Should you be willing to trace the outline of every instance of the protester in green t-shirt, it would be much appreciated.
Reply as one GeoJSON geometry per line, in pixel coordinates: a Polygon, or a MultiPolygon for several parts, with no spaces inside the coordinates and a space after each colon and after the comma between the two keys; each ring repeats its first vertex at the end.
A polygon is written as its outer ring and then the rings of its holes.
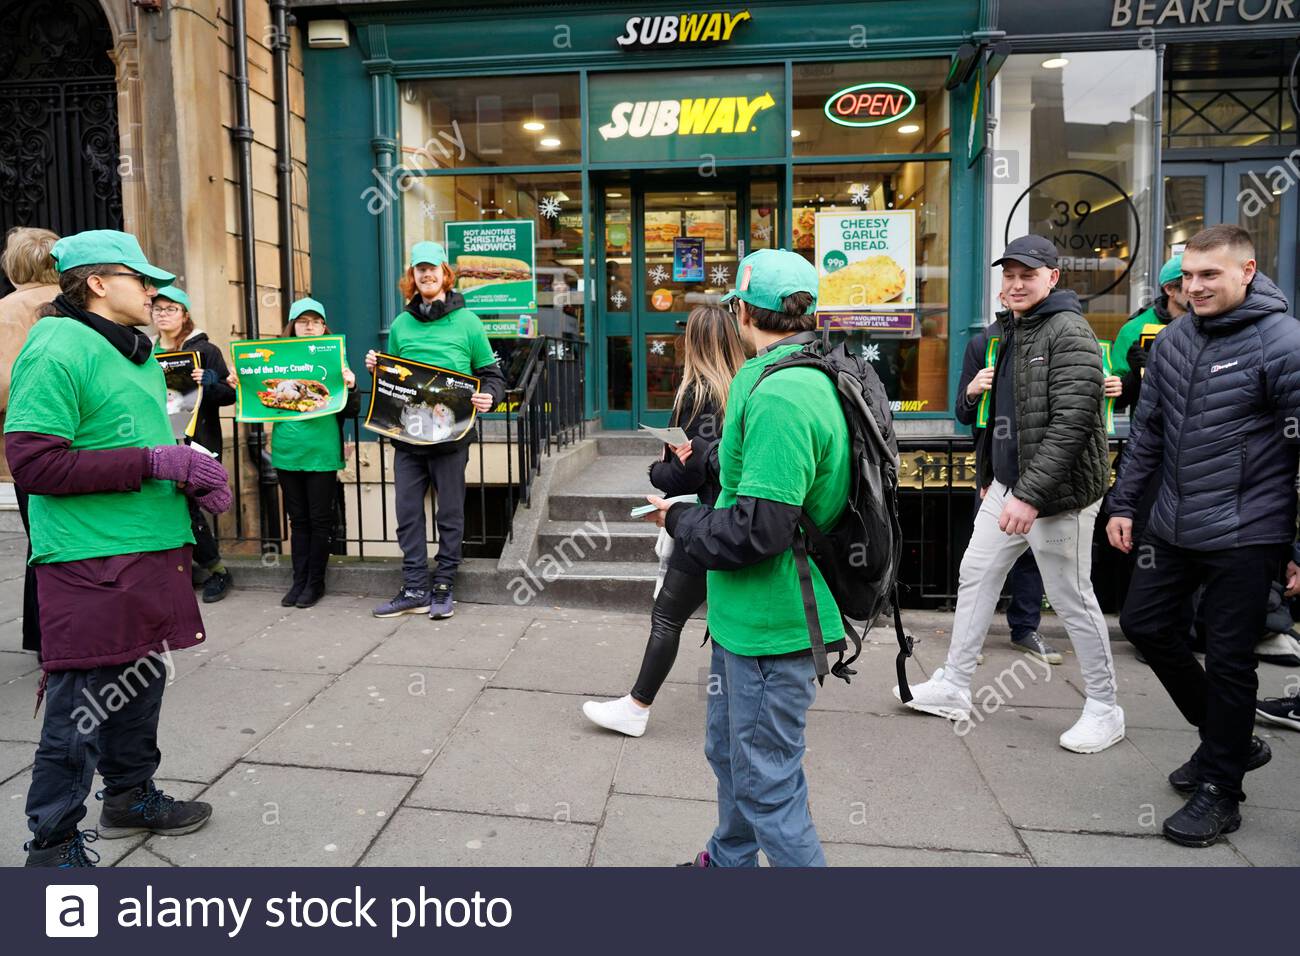
{"type": "MultiPolygon", "coordinates": [[[[473,430],[462,439],[429,445],[415,445],[394,439],[394,479],[398,542],[403,554],[403,584],[396,596],[373,610],[374,616],[383,618],[426,613],[433,619],[450,618],[454,613],[453,583],[461,558],[464,522],[465,472],[473,430]],[[431,488],[434,492],[438,535],[437,565],[430,580],[425,502],[431,488]]],[[[491,410],[504,398],[505,382],[479,316],[465,307],[464,299],[454,288],[456,277],[442,244],[426,240],[415,244],[400,286],[408,302],[389,327],[386,353],[480,378],[480,390],[470,397],[479,414],[491,410]]],[[[366,355],[366,369],[374,370],[378,353],[373,350],[366,355]]]]}
{"type": "Polygon", "coordinates": [[[5,432],[6,451],[16,483],[30,496],[31,562],[37,572],[43,678],[36,700],[47,704],[25,808],[33,838],[26,846],[28,867],[91,867],[97,858],[79,828],[95,768],[103,774],[105,788],[97,835],[110,839],[142,833],[181,835],[202,827],[212,815],[210,804],[177,801],[156,788],[158,720],[170,665],[164,655],[204,641],[204,627],[190,582],[192,536],[186,498],[192,496],[208,513],[221,514],[232,505],[226,470],[205,453],[175,442],[166,410],[165,376],[140,328],[150,322],[151,295],[175,276],[149,263],[134,236],[111,230],[95,230],[60,239],[50,251],[58,265],[61,294],[45,308],[14,365],[5,432]]]}
{"type": "Polygon", "coordinates": [[[1182,290],[1182,254],[1170,258],[1162,267],[1159,274],[1161,294],[1150,306],[1126,322],[1117,333],[1112,351],[1112,369],[1122,380],[1121,396],[1116,400],[1116,410],[1136,408],[1150,345],[1168,324],[1188,312],[1188,301],[1182,290]]]}
{"type": "MultiPolygon", "coordinates": [[[[817,689],[807,621],[791,547],[802,512],[824,530],[830,530],[847,504],[850,476],[848,429],[830,378],[817,369],[795,368],[778,371],[756,386],[763,369],[812,340],[818,272],[796,252],[768,249],[753,253],[740,262],[737,288],[725,298],[734,308],[742,340],[754,357],[742,365],[731,386],[718,458],[721,493],[714,508],[648,499],[660,509],[653,516],[673,537],[675,546],[708,569],[708,627],[713,643],[705,752],[718,780],[719,824],[696,865],[755,866],[760,847],[773,866],[823,866],[826,860],[810,816],[803,765],[805,717],[817,689]]],[[[842,649],[845,635],[839,609],[815,564],[811,565],[817,611],[828,650],[842,649]]]]}
{"type": "MultiPolygon", "coordinates": [[[[343,377],[349,393],[344,408],[336,414],[274,423],[271,439],[271,459],[282,492],[290,526],[290,546],[293,576],[290,590],[281,598],[281,606],[313,607],[324,595],[326,574],[335,525],[335,507],[338,500],[338,471],[344,468],[343,420],[356,417],[360,405],[354,373],[345,367],[343,377]]],[[[290,305],[289,323],[282,334],[287,337],[308,337],[329,334],[324,305],[313,298],[301,298],[290,305]]]]}

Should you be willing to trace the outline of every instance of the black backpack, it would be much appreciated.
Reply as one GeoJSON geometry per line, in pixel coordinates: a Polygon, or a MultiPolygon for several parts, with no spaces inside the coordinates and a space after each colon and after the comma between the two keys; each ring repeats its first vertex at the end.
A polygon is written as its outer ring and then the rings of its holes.
{"type": "Polygon", "coordinates": [[[851,460],[850,487],[846,508],[831,531],[823,533],[804,511],[792,546],[811,640],[811,649],[819,683],[828,672],[848,683],[856,671],[849,666],[861,655],[862,640],[886,608],[891,606],[899,649],[896,661],[899,689],[905,703],[911,697],[905,672],[906,659],[912,655],[913,640],[904,630],[898,605],[897,582],[903,544],[897,506],[898,452],[889,401],[876,371],[841,342],[831,349],[828,336],[807,332],[791,339],[804,347],[769,365],[755,383],[750,395],[766,377],[788,368],[803,367],[821,369],[834,384],[848,428],[851,460]],[[854,646],[852,655],[828,668],[826,650],[816,605],[809,559],[816,563],[843,616],[845,633],[854,646]],[[849,618],[865,623],[861,638],[849,618]]]}

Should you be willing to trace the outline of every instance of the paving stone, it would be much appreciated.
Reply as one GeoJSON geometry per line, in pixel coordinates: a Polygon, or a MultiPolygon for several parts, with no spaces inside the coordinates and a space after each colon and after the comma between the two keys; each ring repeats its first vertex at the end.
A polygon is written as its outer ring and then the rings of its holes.
{"type": "Polygon", "coordinates": [[[40,671],[33,671],[21,677],[14,678],[0,684],[0,740],[39,742],[42,721],[40,717],[33,717],[36,704],[36,692],[40,677],[40,671]]]}
{"type": "MultiPolygon", "coordinates": [[[[1254,866],[1276,866],[1295,867],[1300,864],[1300,813],[1287,810],[1270,809],[1254,806],[1249,801],[1241,807],[1243,819],[1242,827],[1228,837],[1229,842],[1254,866]]],[[[1292,780],[1298,779],[1293,773],[1292,780]]]]}
{"type": "Polygon", "coordinates": [[[399,621],[375,619],[368,613],[349,608],[322,610],[315,608],[295,610],[260,633],[228,651],[213,655],[212,660],[222,665],[242,668],[307,673],[341,674],[362,659],[400,626],[399,621]]]}
{"type": "Polygon", "coordinates": [[[162,770],[170,776],[185,780],[212,781],[325,687],[328,676],[241,670],[206,665],[169,687],[163,703],[158,746],[163,753],[162,770]]]}
{"type": "MultiPolygon", "coordinates": [[[[670,683],[664,685],[656,699],[645,736],[625,739],[613,788],[620,792],[713,801],[716,797],[716,779],[704,755],[706,701],[703,696],[703,686],[670,683]]],[[[614,731],[603,731],[614,736],[614,731]]]]}
{"type": "Polygon", "coordinates": [[[14,575],[5,580],[0,580],[0,622],[6,622],[20,618],[23,612],[23,599],[25,575],[14,575]]]}
{"type": "Polygon", "coordinates": [[[595,866],[632,866],[657,867],[672,866],[690,860],[705,847],[717,824],[716,804],[712,802],[616,793],[611,795],[604,822],[596,838],[593,860],[595,866]]]}
{"type": "Polygon", "coordinates": [[[918,714],[881,717],[829,712],[813,715],[808,723],[805,766],[810,786],[813,819],[822,840],[832,842],[1016,853],[1022,848],[975,763],[948,721],[918,714]]]}
{"type": "Polygon", "coordinates": [[[482,693],[408,800],[409,805],[429,808],[505,814],[596,823],[602,815],[622,741],[589,723],[578,710],[580,700],[571,695],[488,689],[482,693]]]}
{"type": "Polygon", "coordinates": [[[835,867],[1028,867],[1033,865],[1032,861],[1022,856],[913,848],[872,846],[838,843],[823,844],[828,865],[835,867]]]}
{"type": "MultiPolygon", "coordinates": [[[[519,640],[509,658],[491,682],[491,686],[587,695],[593,697],[617,697],[629,692],[639,670],[649,633],[648,619],[636,625],[593,623],[579,627],[561,626],[554,622],[535,621],[519,640]]],[[[709,666],[709,651],[683,639],[669,680],[696,682],[709,666]]]]}
{"type": "Polygon", "coordinates": [[[35,653],[23,651],[0,651],[0,684],[39,670],[40,663],[35,653]]]}
{"type": "Polygon", "coordinates": [[[410,786],[410,778],[372,773],[360,774],[341,771],[239,764],[233,767],[206,791],[203,798],[214,805],[214,816],[207,826],[195,833],[178,837],[151,837],[146,848],[163,859],[178,866],[349,866],[355,864],[401,801],[410,786]]]}
{"type": "MultiPolygon", "coordinates": [[[[898,650],[897,642],[864,644],[861,656],[853,666],[857,673],[850,684],[829,675],[817,693],[811,711],[842,711],[866,714],[892,714],[900,712],[902,705],[893,697],[892,690],[897,684],[895,661],[898,650]]],[[[926,679],[926,673],[914,660],[908,663],[908,678],[911,683],[920,683],[926,679]]]]}
{"type": "Polygon", "coordinates": [[[22,618],[19,617],[0,623],[0,651],[9,652],[22,652],[22,618]]]}
{"type": "MultiPolygon", "coordinates": [[[[34,759],[35,745],[27,742],[0,742],[0,782],[5,781],[32,765],[34,759]]],[[[0,800],[0,809],[5,805],[0,800]]]]}
{"type": "Polygon", "coordinates": [[[483,669],[491,674],[501,666],[533,619],[513,616],[497,621],[485,619],[485,615],[466,616],[459,613],[454,618],[444,621],[432,621],[423,616],[408,618],[387,638],[365,658],[365,663],[404,665],[423,667],[453,667],[483,669]]]}
{"type": "Polygon", "coordinates": [[[401,807],[362,860],[363,866],[441,867],[482,866],[505,867],[528,866],[586,866],[597,830],[592,825],[401,807]]]}
{"type": "MultiPolygon", "coordinates": [[[[1275,734],[1260,726],[1255,729],[1275,753],[1269,764],[1247,774],[1243,787],[1246,792],[1249,806],[1300,811],[1300,788],[1296,785],[1300,776],[1300,759],[1286,747],[1280,733],[1275,734]]],[[[1165,781],[1169,773],[1184,763],[1199,746],[1199,733],[1194,730],[1164,730],[1135,727],[1129,734],[1129,739],[1153,765],[1153,770],[1147,779],[1157,785],[1165,781]]],[[[1173,792],[1165,782],[1164,787],[1173,792]]]]}
{"type": "MultiPolygon", "coordinates": [[[[31,783],[31,773],[29,769],[0,786],[0,866],[22,866],[27,857],[22,845],[31,838],[25,811],[26,796],[31,783]]],[[[112,866],[144,842],[146,834],[112,840],[100,839],[86,844],[100,855],[99,866],[112,866]]],[[[87,813],[78,826],[83,830],[97,828],[102,804],[94,796],[103,786],[103,779],[96,773],[89,796],[85,802],[87,813]]],[[[204,787],[200,784],[158,778],[155,785],[179,799],[194,799],[204,787]]]]}
{"type": "Polygon", "coordinates": [[[1006,814],[1017,827],[1068,831],[1141,834],[1154,832],[1153,828],[1184,802],[1153,770],[1150,763],[1132,741],[1124,740],[1100,754],[1079,755],[1060,748],[1057,737],[1077,720],[1077,711],[1025,707],[1014,713],[1003,711],[974,726],[963,738],[1006,814]]]}
{"type": "Polygon", "coordinates": [[[423,773],[458,721],[482,689],[486,675],[467,670],[364,664],[355,667],[325,690],[311,704],[266,739],[248,757],[260,763],[278,763],[416,775],[423,773]]]}
{"type": "Polygon", "coordinates": [[[114,865],[119,868],[172,868],[172,864],[152,853],[143,845],[137,847],[114,865]]]}
{"type": "Polygon", "coordinates": [[[1178,846],[1158,835],[1138,836],[1122,836],[1050,832],[1022,830],[1021,834],[1035,861],[1041,866],[1092,866],[1109,867],[1162,866],[1246,866],[1246,861],[1224,842],[1203,850],[1178,846]]]}

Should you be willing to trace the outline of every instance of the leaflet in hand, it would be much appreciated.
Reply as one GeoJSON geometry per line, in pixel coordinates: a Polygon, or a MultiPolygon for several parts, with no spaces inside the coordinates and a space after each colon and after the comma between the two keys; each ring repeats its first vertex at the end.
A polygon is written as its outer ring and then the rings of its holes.
{"type": "Polygon", "coordinates": [[[655,437],[664,442],[675,447],[687,443],[689,439],[684,430],[679,427],[657,428],[642,424],[640,428],[648,432],[655,437]]]}
{"type": "MultiPolygon", "coordinates": [[[[649,504],[633,508],[630,513],[631,518],[639,518],[647,516],[657,510],[656,505],[647,503],[649,504]]],[[[698,503],[698,496],[694,494],[686,494],[665,499],[670,505],[681,502],[693,504],[698,503]]]]}

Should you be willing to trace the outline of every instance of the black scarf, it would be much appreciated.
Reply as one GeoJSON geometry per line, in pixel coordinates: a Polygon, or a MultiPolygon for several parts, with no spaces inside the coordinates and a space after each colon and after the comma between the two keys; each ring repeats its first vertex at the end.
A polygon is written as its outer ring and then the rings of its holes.
{"type": "Polygon", "coordinates": [[[136,328],[123,325],[106,319],[75,304],[65,294],[61,294],[53,300],[52,306],[58,310],[57,314],[78,320],[100,334],[124,356],[137,365],[142,365],[152,357],[152,345],[149,339],[136,328]]]}
{"type": "Polygon", "coordinates": [[[464,307],[465,303],[462,295],[454,291],[448,291],[444,299],[431,301],[426,304],[418,291],[406,307],[406,311],[419,321],[424,322],[433,322],[452,312],[464,307]]]}

